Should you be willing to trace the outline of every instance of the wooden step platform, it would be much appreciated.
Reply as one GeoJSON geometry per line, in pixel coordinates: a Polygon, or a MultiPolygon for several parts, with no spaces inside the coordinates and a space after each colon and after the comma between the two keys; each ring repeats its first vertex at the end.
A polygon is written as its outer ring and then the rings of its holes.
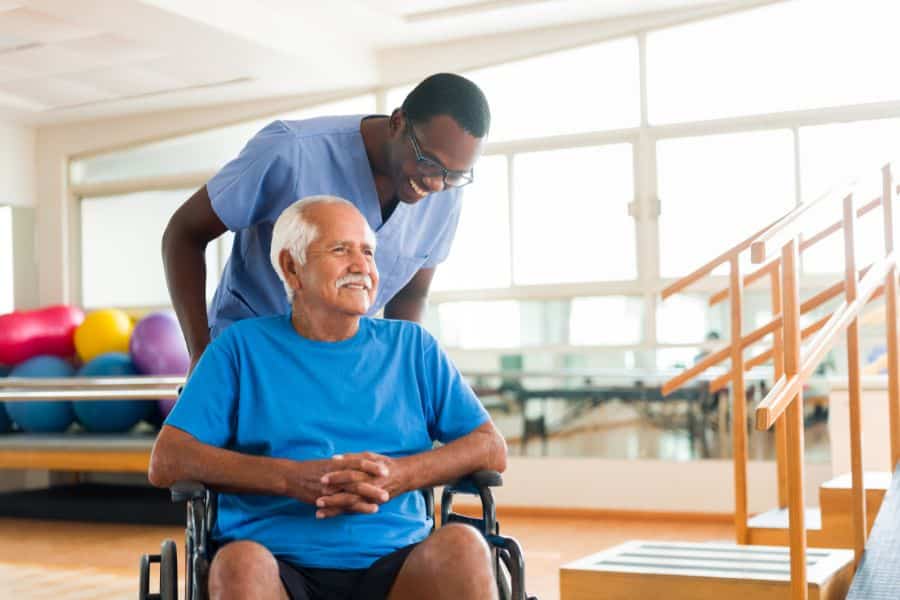
{"type": "MultiPolygon", "coordinates": [[[[828,481],[819,487],[819,508],[807,508],[805,515],[808,543],[809,547],[830,548],[853,548],[853,543],[851,507],[852,503],[851,474],[845,474],[828,481]]],[[[748,520],[749,543],[756,545],[788,545],[789,541],[787,509],[774,509],[755,516],[748,520]]],[[[866,508],[868,529],[871,529],[890,481],[890,473],[868,472],[863,475],[866,492],[866,508]]]]}
{"type": "MultiPolygon", "coordinates": [[[[788,600],[790,596],[790,559],[788,547],[742,546],[730,544],[706,543],[632,541],[562,566],[560,572],[561,600],[634,600],[644,598],[655,600],[712,600],[733,599],[788,600]]],[[[842,600],[847,593],[852,575],[853,551],[840,549],[809,549],[808,556],[809,600],[842,600]]]]}

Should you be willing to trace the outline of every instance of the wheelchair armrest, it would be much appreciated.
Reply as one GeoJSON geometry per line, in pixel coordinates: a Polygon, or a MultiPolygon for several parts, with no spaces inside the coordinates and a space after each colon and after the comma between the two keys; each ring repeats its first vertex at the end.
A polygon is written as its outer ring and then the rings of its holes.
{"type": "Polygon", "coordinates": [[[502,477],[499,472],[490,470],[482,470],[474,472],[447,485],[451,493],[459,493],[473,495],[481,495],[482,489],[493,487],[502,487],[503,483],[502,477]]]}
{"type": "Polygon", "coordinates": [[[179,481],[170,487],[172,502],[181,502],[196,499],[201,499],[205,497],[207,489],[202,483],[195,481],[179,481]]]}

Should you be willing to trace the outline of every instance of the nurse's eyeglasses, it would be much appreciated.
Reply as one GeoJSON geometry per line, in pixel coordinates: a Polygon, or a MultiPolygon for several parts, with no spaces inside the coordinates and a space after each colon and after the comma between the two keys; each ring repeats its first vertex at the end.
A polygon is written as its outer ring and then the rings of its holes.
{"type": "Polygon", "coordinates": [[[407,130],[407,135],[411,143],[416,156],[416,164],[418,172],[423,176],[429,178],[442,176],[444,187],[462,187],[471,183],[474,179],[474,173],[472,168],[467,171],[455,171],[447,169],[442,165],[436,161],[424,155],[417,140],[411,122],[406,118],[407,130]]]}

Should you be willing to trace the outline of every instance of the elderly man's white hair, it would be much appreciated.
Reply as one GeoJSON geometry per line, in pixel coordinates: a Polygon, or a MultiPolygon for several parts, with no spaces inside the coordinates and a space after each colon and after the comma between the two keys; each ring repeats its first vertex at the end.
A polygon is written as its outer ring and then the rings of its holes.
{"type": "MultiPolygon", "coordinates": [[[[270,260],[272,265],[282,282],[289,300],[293,301],[294,291],[288,284],[282,271],[279,259],[282,250],[287,249],[292,257],[301,265],[306,264],[306,254],[308,247],[318,236],[318,228],[306,216],[307,209],[313,206],[328,204],[344,204],[356,208],[352,203],[343,198],[327,195],[317,195],[303,198],[293,203],[284,210],[274,224],[270,252],[270,260]]],[[[366,226],[374,241],[374,234],[366,222],[366,226]]]]}

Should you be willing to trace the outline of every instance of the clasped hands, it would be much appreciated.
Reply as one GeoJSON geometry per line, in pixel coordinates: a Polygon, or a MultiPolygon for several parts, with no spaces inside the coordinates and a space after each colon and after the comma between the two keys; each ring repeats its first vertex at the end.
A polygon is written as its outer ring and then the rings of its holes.
{"type": "Polygon", "coordinates": [[[321,486],[318,496],[315,498],[316,518],[323,519],[346,513],[360,513],[369,514],[377,512],[379,505],[406,491],[403,463],[389,457],[370,452],[353,454],[336,455],[322,465],[324,471],[318,482],[321,486]]]}

